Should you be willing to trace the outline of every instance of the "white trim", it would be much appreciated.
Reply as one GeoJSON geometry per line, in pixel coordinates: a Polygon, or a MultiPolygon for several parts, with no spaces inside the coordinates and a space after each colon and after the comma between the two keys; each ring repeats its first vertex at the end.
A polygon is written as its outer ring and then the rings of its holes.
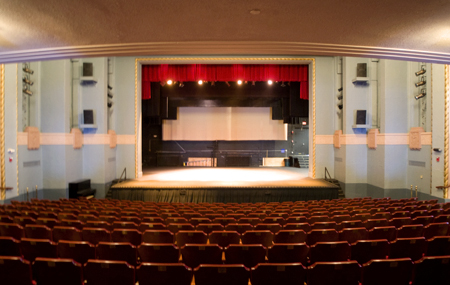
{"type": "Polygon", "coordinates": [[[271,55],[285,55],[348,56],[372,58],[380,58],[439,63],[450,63],[450,53],[433,52],[429,51],[379,47],[346,45],[313,43],[293,42],[278,42],[262,41],[248,42],[244,41],[238,42],[230,42],[213,41],[209,42],[157,42],[80,46],[76,46],[49,48],[30,50],[24,50],[0,53],[0,63],[13,63],[27,61],[50,60],[85,57],[114,56],[171,55],[182,55],[205,54],[203,55],[233,54],[246,55],[250,54],[271,55]]]}

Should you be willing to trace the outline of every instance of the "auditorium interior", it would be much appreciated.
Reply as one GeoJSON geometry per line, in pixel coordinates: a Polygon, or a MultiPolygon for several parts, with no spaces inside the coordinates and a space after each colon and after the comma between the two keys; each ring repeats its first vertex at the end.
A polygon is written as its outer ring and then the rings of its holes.
{"type": "Polygon", "coordinates": [[[450,128],[450,4],[441,2],[381,1],[368,3],[352,0],[339,4],[333,1],[203,1],[133,1],[82,0],[71,3],[53,0],[42,3],[26,0],[2,4],[0,23],[0,274],[11,284],[79,284],[223,284],[262,285],[286,283],[309,284],[448,284],[450,265],[450,200],[449,196],[450,128]]]}

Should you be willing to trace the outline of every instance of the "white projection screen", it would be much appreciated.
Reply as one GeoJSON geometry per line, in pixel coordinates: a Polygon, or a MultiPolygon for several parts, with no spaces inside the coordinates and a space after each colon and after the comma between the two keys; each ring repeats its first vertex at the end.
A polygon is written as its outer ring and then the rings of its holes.
{"type": "Polygon", "coordinates": [[[162,126],[162,138],[166,141],[174,140],[181,141],[212,141],[216,140],[237,141],[262,140],[287,140],[287,124],[283,124],[282,120],[272,120],[271,107],[178,107],[177,120],[164,120],[162,126]]]}

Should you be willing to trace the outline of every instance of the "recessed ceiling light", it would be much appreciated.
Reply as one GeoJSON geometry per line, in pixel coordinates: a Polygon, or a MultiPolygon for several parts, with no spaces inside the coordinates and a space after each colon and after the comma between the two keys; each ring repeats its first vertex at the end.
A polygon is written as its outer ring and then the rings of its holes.
{"type": "Polygon", "coordinates": [[[262,12],[258,9],[252,9],[251,11],[250,9],[250,14],[254,15],[258,15],[262,12]]]}

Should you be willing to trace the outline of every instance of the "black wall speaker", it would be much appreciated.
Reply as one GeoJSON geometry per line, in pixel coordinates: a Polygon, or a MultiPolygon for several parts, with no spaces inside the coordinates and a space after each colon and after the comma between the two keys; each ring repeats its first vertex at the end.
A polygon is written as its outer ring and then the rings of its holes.
{"type": "Polygon", "coordinates": [[[366,123],[366,110],[357,110],[356,113],[356,124],[359,125],[365,125],[366,123]]]}
{"type": "Polygon", "coordinates": [[[85,77],[92,77],[93,75],[93,63],[84,62],[83,65],[83,71],[82,76],[85,77]]]}
{"type": "Polygon", "coordinates": [[[94,123],[94,114],[93,110],[83,110],[83,123],[89,125],[93,125],[94,123]]]}
{"type": "Polygon", "coordinates": [[[357,77],[367,77],[367,63],[357,63],[357,77]]]}

